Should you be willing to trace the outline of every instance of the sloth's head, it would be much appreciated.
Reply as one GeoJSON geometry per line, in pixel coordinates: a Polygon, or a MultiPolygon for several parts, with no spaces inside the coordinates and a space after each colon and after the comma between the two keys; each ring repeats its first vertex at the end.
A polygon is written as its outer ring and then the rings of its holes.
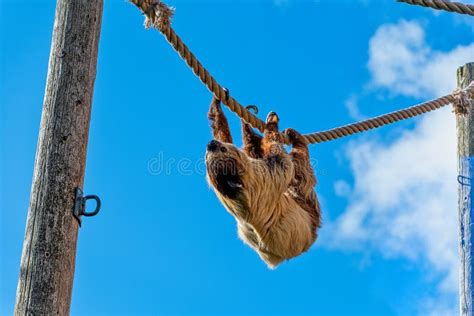
{"type": "Polygon", "coordinates": [[[206,164],[208,179],[213,187],[225,197],[232,199],[236,198],[244,189],[244,180],[246,168],[246,164],[248,157],[240,150],[232,144],[228,143],[224,143],[216,140],[213,140],[208,143],[206,153],[206,164]]]}

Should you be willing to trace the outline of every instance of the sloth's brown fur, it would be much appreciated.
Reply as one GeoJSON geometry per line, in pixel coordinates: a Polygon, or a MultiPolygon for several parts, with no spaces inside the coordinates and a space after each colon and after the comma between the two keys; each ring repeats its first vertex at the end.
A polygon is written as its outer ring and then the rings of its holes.
{"type": "Polygon", "coordinates": [[[264,136],[257,135],[247,123],[242,122],[243,141],[244,145],[242,151],[232,144],[232,139],[226,118],[220,106],[219,100],[213,98],[208,115],[214,138],[208,145],[206,155],[207,176],[219,199],[236,220],[240,238],[256,251],[269,267],[273,268],[283,261],[294,257],[308,250],[317,238],[317,230],[320,226],[320,208],[314,188],[316,180],[309,158],[309,152],[304,138],[293,129],[286,129],[293,148],[289,154],[285,151],[278,129],[278,116],[272,112],[267,117],[264,136]]]}

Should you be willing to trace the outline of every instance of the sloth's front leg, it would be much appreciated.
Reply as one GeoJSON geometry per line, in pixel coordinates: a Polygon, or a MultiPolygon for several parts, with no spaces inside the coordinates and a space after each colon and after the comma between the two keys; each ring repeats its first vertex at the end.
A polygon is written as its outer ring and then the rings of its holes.
{"type": "Polygon", "coordinates": [[[210,107],[208,114],[208,118],[211,124],[212,133],[214,138],[219,141],[228,143],[232,143],[232,138],[229,127],[228,122],[223,112],[220,104],[220,100],[214,96],[211,102],[210,107]]]}
{"type": "Polygon", "coordinates": [[[247,123],[243,120],[241,120],[242,128],[243,150],[248,156],[257,159],[262,158],[262,152],[261,147],[262,137],[254,131],[252,127],[247,123]]]}

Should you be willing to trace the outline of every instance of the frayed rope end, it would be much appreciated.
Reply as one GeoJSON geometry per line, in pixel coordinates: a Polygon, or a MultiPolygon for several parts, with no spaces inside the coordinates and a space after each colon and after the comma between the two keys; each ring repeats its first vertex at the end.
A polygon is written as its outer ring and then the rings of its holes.
{"type": "Polygon", "coordinates": [[[457,88],[452,94],[454,100],[452,104],[453,106],[453,112],[457,115],[466,115],[469,113],[470,109],[470,102],[474,97],[474,81],[473,81],[464,89],[457,88]]]}
{"type": "Polygon", "coordinates": [[[154,27],[161,31],[163,31],[169,28],[171,24],[171,20],[173,16],[175,11],[175,7],[170,7],[164,3],[160,0],[130,0],[133,4],[137,6],[145,16],[145,20],[144,25],[147,29],[153,26],[154,27]]]}

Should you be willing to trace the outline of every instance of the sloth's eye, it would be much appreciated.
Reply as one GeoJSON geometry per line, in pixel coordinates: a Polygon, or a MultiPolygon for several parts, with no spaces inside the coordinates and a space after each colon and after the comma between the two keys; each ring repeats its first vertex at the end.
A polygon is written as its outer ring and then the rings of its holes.
{"type": "Polygon", "coordinates": [[[224,153],[228,151],[227,150],[225,147],[221,147],[220,150],[223,154],[224,153]]]}

